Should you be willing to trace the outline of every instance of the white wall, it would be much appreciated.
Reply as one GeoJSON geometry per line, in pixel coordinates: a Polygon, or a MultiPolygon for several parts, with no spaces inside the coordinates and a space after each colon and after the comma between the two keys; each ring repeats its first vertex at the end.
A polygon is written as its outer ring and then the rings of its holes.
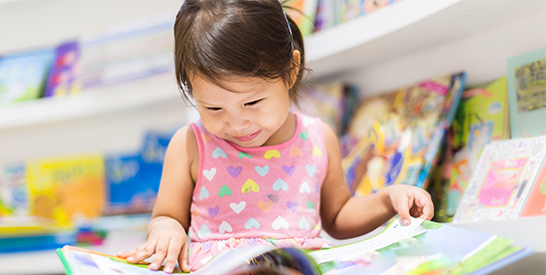
{"type": "Polygon", "coordinates": [[[462,70],[466,71],[468,75],[467,84],[473,85],[489,81],[507,75],[507,58],[546,46],[546,11],[543,10],[504,25],[498,26],[493,28],[438,47],[424,49],[418,52],[356,71],[341,78],[360,87],[363,97],[384,92],[434,76],[462,70]]]}

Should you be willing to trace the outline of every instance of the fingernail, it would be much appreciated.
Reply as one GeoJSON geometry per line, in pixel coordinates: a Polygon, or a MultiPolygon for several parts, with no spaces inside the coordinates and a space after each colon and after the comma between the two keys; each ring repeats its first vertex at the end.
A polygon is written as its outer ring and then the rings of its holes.
{"type": "Polygon", "coordinates": [[[403,220],[403,224],[406,226],[410,224],[410,221],[408,220],[403,220]]]}
{"type": "Polygon", "coordinates": [[[150,269],[157,270],[159,266],[157,266],[159,265],[155,263],[151,263],[148,267],[150,269]]]}
{"type": "Polygon", "coordinates": [[[164,272],[171,273],[172,273],[173,269],[171,266],[168,266],[164,268],[164,272]]]}
{"type": "Polygon", "coordinates": [[[128,257],[126,260],[130,262],[134,261],[134,257],[130,256],[132,257],[128,257]]]}

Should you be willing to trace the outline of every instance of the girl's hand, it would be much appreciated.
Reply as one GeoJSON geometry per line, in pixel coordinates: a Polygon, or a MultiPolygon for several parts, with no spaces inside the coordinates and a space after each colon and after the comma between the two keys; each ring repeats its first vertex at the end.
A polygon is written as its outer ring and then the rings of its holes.
{"type": "Polygon", "coordinates": [[[163,271],[170,273],[174,270],[177,259],[183,272],[189,272],[188,259],[188,255],[189,245],[187,236],[184,229],[180,223],[174,219],[168,218],[164,218],[152,224],[145,244],[131,251],[117,253],[118,257],[124,258],[131,263],[137,263],[150,257],[155,254],[152,263],[147,267],[152,270],[158,270],[166,259],[166,262],[163,271]]]}
{"type": "Polygon", "coordinates": [[[384,189],[388,192],[388,196],[394,210],[398,214],[404,225],[410,225],[410,216],[416,218],[430,220],[434,214],[434,209],[430,194],[422,188],[408,185],[403,185],[399,184],[390,186],[384,189]]]}

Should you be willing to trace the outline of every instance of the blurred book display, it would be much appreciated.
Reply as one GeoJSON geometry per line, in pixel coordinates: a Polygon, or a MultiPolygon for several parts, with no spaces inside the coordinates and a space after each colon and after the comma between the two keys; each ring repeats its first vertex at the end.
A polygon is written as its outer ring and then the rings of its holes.
{"type": "Polygon", "coordinates": [[[29,193],[29,215],[57,220],[61,225],[68,225],[78,219],[88,219],[100,216],[105,200],[105,185],[104,156],[99,154],[90,154],[62,157],[29,159],[26,164],[26,175],[29,193]]]}
{"type": "Polygon", "coordinates": [[[435,198],[435,220],[444,222],[450,221],[457,209],[459,201],[476,166],[483,147],[492,140],[501,140],[509,138],[509,126],[506,76],[483,84],[468,88],[464,92],[452,125],[446,136],[446,141],[443,148],[443,154],[438,164],[435,168],[435,177],[432,181],[431,192],[435,198]]]}
{"type": "Polygon", "coordinates": [[[171,16],[161,15],[118,25],[93,33],[83,35],[78,41],[80,49],[80,62],[81,70],[79,78],[84,88],[90,88],[121,83],[173,70],[174,66],[172,54],[173,50],[173,36],[172,32],[174,20],[171,16]]]}
{"type": "Polygon", "coordinates": [[[151,76],[174,70],[172,54],[173,40],[172,30],[174,22],[172,16],[162,15],[151,17],[116,25],[90,33],[83,34],[79,37],[62,42],[55,46],[29,51],[4,55],[0,55],[0,107],[11,103],[44,97],[56,97],[74,93],[89,89],[121,83],[151,76]]]}
{"type": "Polygon", "coordinates": [[[38,98],[42,95],[42,91],[51,65],[54,59],[54,50],[49,48],[35,50],[4,55],[0,55],[0,107],[17,102],[38,98]]]}
{"type": "Polygon", "coordinates": [[[484,148],[474,172],[462,197],[460,203],[453,219],[454,223],[512,219],[524,216],[546,215],[546,199],[544,188],[544,166],[546,155],[546,136],[530,138],[521,138],[499,141],[493,141],[484,148]]]}
{"type": "MultiPolygon", "coordinates": [[[[32,250],[51,249],[67,244],[100,244],[109,230],[115,226],[106,221],[105,216],[113,216],[110,221],[129,226],[129,221],[134,219],[119,219],[124,215],[148,214],[152,211],[159,186],[165,152],[172,133],[149,131],[144,136],[142,146],[136,152],[123,154],[105,153],[29,159],[23,164],[4,165],[0,170],[0,252],[12,252],[32,250]]],[[[144,220],[149,221],[148,215],[144,220]]]]}
{"type": "MultiPolygon", "coordinates": [[[[451,124],[461,96],[466,79],[466,73],[456,73],[425,80],[410,86],[400,88],[397,92],[384,96],[380,99],[374,98],[370,100],[379,102],[377,111],[369,118],[354,117],[352,123],[366,122],[369,129],[358,131],[359,125],[349,126],[349,133],[364,135],[354,137],[360,141],[341,162],[350,189],[357,195],[361,196],[373,193],[380,189],[393,184],[408,184],[422,187],[426,187],[431,169],[437,159],[438,152],[446,131],[451,124]]],[[[360,111],[361,107],[355,114],[367,115],[365,111],[360,111]]],[[[360,106],[371,106],[365,100],[360,106]]]]}
{"type": "Polygon", "coordinates": [[[546,123],[544,119],[546,118],[546,47],[545,47],[513,57],[508,59],[508,87],[510,110],[511,135],[513,138],[546,135],[546,123]]]}
{"type": "Polygon", "coordinates": [[[338,137],[343,135],[355,110],[358,97],[358,89],[352,85],[337,82],[319,85],[312,85],[304,89],[301,94],[301,98],[299,98],[297,106],[292,106],[293,110],[304,113],[311,116],[318,117],[332,128],[338,137]]]}
{"type": "Polygon", "coordinates": [[[132,214],[149,213],[152,211],[159,187],[162,171],[164,157],[171,135],[154,132],[148,132],[145,136],[142,149],[136,154],[114,155],[114,154],[106,156],[106,183],[107,202],[102,215],[132,214]]]}
{"type": "Polygon", "coordinates": [[[66,245],[74,245],[76,242],[76,231],[70,226],[66,226],[60,225],[57,221],[49,219],[36,217],[2,217],[0,220],[0,253],[7,253],[27,251],[53,249],[66,245]]]}
{"type": "MultiPolygon", "coordinates": [[[[398,219],[394,219],[381,233],[368,239],[350,244],[332,248],[313,251],[305,251],[292,248],[279,248],[259,245],[226,250],[214,257],[206,266],[190,274],[344,274],[486,274],[532,254],[533,250],[528,247],[521,247],[510,245],[513,241],[499,236],[467,230],[414,218],[409,226],[402,226],[398,219]]],[[[57,250],[68,274],[110,274],[114,271],[125,274],[166,274],[161,271],[151,271],[147,269],[148,261],[137,264],[128,264],[124,259],[70,246],[66,246],[57,250]]]]}

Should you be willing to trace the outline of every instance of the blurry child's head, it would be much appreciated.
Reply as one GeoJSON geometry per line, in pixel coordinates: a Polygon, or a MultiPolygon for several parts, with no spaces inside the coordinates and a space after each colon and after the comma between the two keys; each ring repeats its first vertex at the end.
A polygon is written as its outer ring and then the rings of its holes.
{"type": "Polygon", "coordinates": [[[302,35],[294,22],[286,16],[279,0],[186,0],[178,13],[174,29],[175,37],[175,71],[178,84],[187,99],[196,103],[203,125],[210,133],[244,147],[254,147],[285,138],[286,134],[282,126],[287,124],[290,101],[295,102],[298,90],[305,67],[302,35]]]}
{"type": "Polygon", "coordinates": [[[175,41],[175,71],[178,84],[187,99],[194,97],[193,77],[197,76],[216,85],[231,90],[223,81],[237,77],[254,77],[272,81],[282,79],[290,89],[289,97],[292,101],[296,101],[296,96],[305,68],[305,59],[302,36],[297,26],[289,17],[284,14],[281,3],[277,0],[186,0],[177,15],[174,29],[175,41]],[[287,19],[290,23],[290,28],[287,23],[287,19]]]}

